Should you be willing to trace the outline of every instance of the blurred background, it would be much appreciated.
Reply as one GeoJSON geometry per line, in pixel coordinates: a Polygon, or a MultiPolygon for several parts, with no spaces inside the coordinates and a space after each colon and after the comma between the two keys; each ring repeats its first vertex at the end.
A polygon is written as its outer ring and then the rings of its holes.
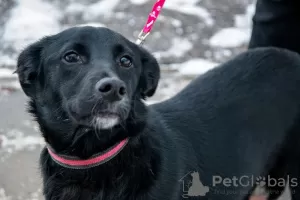
{"type": "MultiPolygon", "coordinates": [[[[23,0],[0,0],[0,200],[41,200],[41,179],[38,168],[39,153],[43,145],[43,140],[39,135],[38,128],[29,115],[25,112],[26,98],[21,91],[16,78],[12,73],[16,67],[16,59],[19,52],[30,43],[46,35],[54,34],[69,27],[86,25],[107,27],[121,33],[129,39],[134,42],[146,21],[155,0],[23,0]]],[[[254,12],[254,0],[166,0],[165,6],[144,46],[155,55],[161,65],[162,77],[156,95],[147,101],[150,103],[156,102],[170,97],[176,93],[197,75],[201,74],[245,50],[250,37],[251,19],[254,12]]]]}

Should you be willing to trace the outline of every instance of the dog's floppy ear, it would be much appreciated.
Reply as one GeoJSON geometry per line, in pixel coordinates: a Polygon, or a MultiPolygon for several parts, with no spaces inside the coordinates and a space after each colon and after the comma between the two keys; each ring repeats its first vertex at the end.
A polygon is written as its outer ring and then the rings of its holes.
{"type": "Polygon", "coordinates": [[[44,39],[32,44],[23,50],[20,54],[18,58],[17,64],[17,68],[16,72],[18,75],[21,86],[26,95],[30,97],[34,95],[35,93],[37,74],[39,73],[39,69],[41,64],[41,53],[44,45],[45,39],[44,39]]]}
{"type": "Polygon", "coordinates": [[[139,85],[142,90],[141,89],[142,96],[143,98],[150,97],[155,93],[160,77],[160,70],[159,65],[157,61],[154,57],[153,55],[152,55],[142,47],[139,47],[139,48],[141,52],[142,74],[140,78],[140,83],[139,85]]]}

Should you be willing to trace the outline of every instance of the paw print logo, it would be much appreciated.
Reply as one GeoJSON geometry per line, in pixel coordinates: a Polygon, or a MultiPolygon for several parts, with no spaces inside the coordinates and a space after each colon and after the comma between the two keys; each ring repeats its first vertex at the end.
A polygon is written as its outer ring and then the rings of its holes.
{"type": "Polygon", "coordinates": [[[263,177],[260,176],[256,178],[256,184],[261,187],[264,187],[266,184],[266,179],[263,177]]]}

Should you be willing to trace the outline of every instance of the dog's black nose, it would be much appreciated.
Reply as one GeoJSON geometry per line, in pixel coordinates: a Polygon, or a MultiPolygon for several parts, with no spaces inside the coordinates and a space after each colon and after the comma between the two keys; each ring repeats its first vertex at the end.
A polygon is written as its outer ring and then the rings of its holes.
{"type": "Polygon", "coordinates": [[[96,83],[96,89],[99,93],[100,92],[104,99],[111,101],[118,101],[122,99],[126,93],[126,88],[124,83],[120,80],[116,78],[104,78],[102,79],[96,83]]]}

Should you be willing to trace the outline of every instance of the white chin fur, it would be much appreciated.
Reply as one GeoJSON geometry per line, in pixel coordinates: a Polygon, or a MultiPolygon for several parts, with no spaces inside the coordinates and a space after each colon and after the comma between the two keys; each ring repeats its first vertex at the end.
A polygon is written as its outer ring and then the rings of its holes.
{"type": "Polygon", "coordinates": [[[119,117],[115,116],[106,116],[104,117],[95,117],[94,120],[93,125],[98,128],[101,129],[108,129],[112,128],[119,123],[119,117]]]}

